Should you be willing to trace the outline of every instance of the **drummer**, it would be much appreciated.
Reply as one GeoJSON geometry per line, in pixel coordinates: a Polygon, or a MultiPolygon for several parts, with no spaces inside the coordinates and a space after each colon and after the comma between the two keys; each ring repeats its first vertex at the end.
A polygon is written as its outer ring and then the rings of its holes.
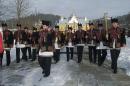
{"type": "Polygon", "coordinates": [[[59,26],[57,24],[55,27],[55,45],[54,43],[55,47],[54,54],[54,59],[56,63],[60,60],[60,44],[61,46],[60,42],[61,36],[60,38],[59,26]]]}
{"type": "MultiPolygon", "coordinates": [[[[14,36],[15,42],[16,45],[21,44],[23,41],[22,42],[23,34],[22,35],[23,31],[21,25],[22,24],[17,24],[17,31],[14,32],[14,36]]],[[[20,47],[18,46],[16,46],[16,62],[19,63],[20,61],[20,47]]],[[[22,50],[23,55],[24,55],[24,50],[22,50]]],[[[26,37],[25,36],[25,38],[26,38],[26,37]]],[[[22,57],[23,57],[24,56],[22,56],[22,57]]],[[[27,60],[27,59],[26,58],[26,60],[27,60]]]]}
{"type": "Polygon", "coordinates": [[[3,32],[3,38],[4,46],[6,53],[6,61],[7,61],[6,65],[9,66],[11,61],[10,51],[13,46],[13,41],[14,43],[13,39],[14,41],[13,34],[8,28],[7,24],[5,23],[6,24],[2,24],[3,32]]]}
{"type": "Polygon", "coordinates": [[[66,51],[67,55],[67,62],[69,62],[70,56],[70,52],[71,54],[71,59],[73,59],[74,46],[73,48],[72,44],[73,45],[72,41],[73,43],[74,34],[72,32],[72,27],[68,27],[68,30],[66,34],[66,42],[68,46],[66,48],[67,53],[66,51]]]}
{"type": "Polygon", "coordinates": [[[2,62],[4,50],[3,45],[3,35],[2,28],[0,28],[0,68],[2,68],[2,62]]]}
{"type": "MultiPolygon", "coordinates": [[[[39,40],[41,51],[39,52],[44,52],[42,53],[47,52],[53,52],[53,48],[54,38],[54,32],[50,26],[50,22],[48,21],[43,20],[42,23],[43,24],[42,27],[43,28],[39,34],[40,34],[40,40],[39,40]]],[[[42,70],[43,68],[43,71],[44,77],[48,77],[50,74],[51,62],[51,58],[48,54],[49,57],[46,56],[45,58],[43,55],[43,59],[40,55],[38,59],[40,63],[40,65],[43,65],[42,70]],[[44,62],[41,62],[42,61],[44,62]]]]}
{"type": "Polygon", "coordinates": [[[25,48],[26,54],[25,52],[26,56],[27,58],[28,56],[27,57],[27,52],[28,50],[29,58],[30,59],[32,59],[31,51],[32,39],[32,31],[28,29],[30,28],[26,27],[24,29],[25,31],[26,37],[27,35],[26,40],[26,50],[25,48]]]}
{"type": "Polygon", "coordinates": [[[88,37],[89,43],[91,45],[88,46],[89,50],[89,59],[90,63],[92,63],[96,64],[97,57],[96,54],[97,56],[96,52],[97,54],[96,49],[96,44],[95,46],[96,41],[95,30],[94,24],[93,23],[89,23],[89,26],[90,28],[87,33],[88,33],[88,37]]]}
{"type": "Polygon", "coordinates": [[[33,27],[32,40],[32,61],[35,61],[37,56],[38,46],[39,33],[40,32],[38,32],[36,27],[33,27]]]}
{"type": "Polygon", "coordinates": [[[77,51],[78,59],[78,63],[81,63],[82,59],[82,57],[84,45],[82,44],[83,42],[85,32],[86,31],[82,30],[82,24],[78,24],[78,30],[74,33],[74,37],[77,45],[77,51]],[[78,44],[79,44],[79,45],[78,46],[78,44]]]}
{"type": "Polygon", "coordinates": [[[106,43],[105,45],[106,41],[106,32],[104,28],[102,23],[98,23],[98,28],[97,28],[95,33],[96,35],[96,45],[100,48],[102,49],[97,49],[98,62],[98,66],[101,66],[105,60],[105,59],[107,55],[107,48],[105,47],[106,43]],[[103,47],[104,47],[104,48],[103,49],[103,47]]]}
{"type": "Polygon", "coordinates": [[[122,34],[122,30],[123,32],[122,28],[120,28],[119,24],[118,19],[114,18],[115,19],[111,19],[112,26],[108,31],[108,37],[107,38],[109,42],[109,47],[113,49],[110,49],[111,57],[112,62],[111,67],[113,71],[113,73],[117,73],[117,61],[120,54],[120,51],[121,47],[127,46],[126,45],[126,40],[124,40],[125,38],[125,36],[122,36],[125,34],[122,34]]]}

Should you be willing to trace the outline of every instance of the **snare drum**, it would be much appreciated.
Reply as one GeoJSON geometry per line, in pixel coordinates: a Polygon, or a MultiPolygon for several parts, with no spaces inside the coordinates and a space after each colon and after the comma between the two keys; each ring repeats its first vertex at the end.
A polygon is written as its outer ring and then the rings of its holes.
{"type": "Polygon", "coordinates": [[[39,64],[43,70],[43,73],[45,73],[44,77],[45,76],[46,77],[50,75],[51,64],[51,60],[53,56],[53,52],[41,52],[40,50],[38,60],[39,64]]]}
{"type": "Polygon", "coordinates": [[[17,43],[16,48],[25,48],[25,44],[18,44],[17,43]]]}

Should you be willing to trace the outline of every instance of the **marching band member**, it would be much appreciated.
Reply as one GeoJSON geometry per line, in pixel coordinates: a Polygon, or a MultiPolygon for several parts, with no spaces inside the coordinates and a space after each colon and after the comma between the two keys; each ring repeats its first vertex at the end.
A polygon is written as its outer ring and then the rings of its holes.
{"type": "Polygon", "coordinates": [[[75,38],[77,46],[77,51],[78,59],[78,63],[81,63],[82,59],[82,57],[84,45],[82,45],[84,37],[85,32],[86,31],[82,30],[82,24],[78,24],[78,30],[76,31],[74,37],[75,35],[74,39],[75,38]]]}
{"type": "Polygon", "coordinates": [[[33,27],[32,40],[32,61],[35,61],[37,56],[38,46],[39,33],[40,32],[38,32],[36,27],[33,27]]]}
{"type": "Polygon", "coordinates": [[[26,58],[27,56],[27,52],[28,50],[29,58],[30,59],[32,59],[31,51],[32,39],[32,31],[28,29],[30,28],[26,27],[24,28],[25,30],[25,32],[27,36],[26,39],[27,37],[26,42],[26,58]]]}
{"type": "Polygon", "coordinates": [[[105,45],[106,41],[106,32],[104,28],[103,29],[103,25],[104,24],[100,23],[99,22],[98,27],[96,30],[96,34],[95,32],[96,36],[96,45],[101,49],[97,49],[98,61],[98,65],[101,66],[105,60],[105,59],[107,55],[107,49],[102,47],[105,45]]]}
{"type": "Polygon", "coordinates": [[[60,60],[60,47],[59,49],[60,41],[60,37],[59,26],[55,26],[55,45],[54,43],[55,47],[54,54],[54,59],[56,63],[60,60]]]}
{"type": "Polygon", "coordinates": [[[64,32],[62,30],[60,33],[60,42],[61,46],[64,46],[65,44],[65,40],[66,36],[64,32]]]}
{"type": "MultiPolygon", "coordinates": [[[[16,44],[17,45],[21,43],[22,35],[22,33],[21,24],[17,24],[17,31],[14,32],[15,45],[16,44]]],[[[19,63],[20,61],[20,47],[16,46],[16,62],[19,63]]],[[[26,37],[25,36],[25,38],[26,38],[26,37]]]]}
{"type": "Polygon", "coordinates": [[[20,31],[21,35],[20,44],[24,44],[26,46],[21,48],[22,54],[22,60],[27,61],[28,61],[27,54],[26,55],[27,51],[27,48],[26,48],[28,36],[27,29],[29,28],[26,27],[22,28],[21,29],[21,33],[20,31]]]}
{"type": "Polygon", "coordinates": [[[39,60],[39,63],[43,70],[44,77],[48,77],[50,75],[51,63],[51,57],[53,57],[53,53],[52,55],[53,51],[53,47],[54,37],[54,32],[51,28],[50,26],[49,28],[50,22],[48,21],[43,21],[45,20],[42,21],[43,27],[42,25],[43,29],[44,30],[41,30],[40,34],[40,38],[39,43],[40,41],[41,52],[40,50],[39,54],[42,53],[43,53],[43,55],[39,55],[38,62],[39,60]]]}
{"type": "Polygon", "coordinates": [[[111,67],[113,69],[113,73],[117,73],[117,62],[120,52],[120,48],[125,46],[126,45],[126,41],[125,40],[124,41],[125,37],[124,35],[123,37],[122,30],[119,26],[118,19],[111,19],[112,26],[108,31],[108,35],[109,47],[113,49],[110,49],[111,57],[112,62],[111,67]]]}
{"type": "Polygon", "coordinates": [[[6,23],[3,25],[2,24],[3,32],[3,36],[4,46],[6,53],[6,58],[7,64],[5,65],[9,66],[11,61],[10,52],[10,51],[13,46],[14,39],[13,34],[10,30],[9,31],[6,23]]]}
{"type": "MultiPolygon", "coordinates": [[[[3,45],[3,35],[2,28],[0,28],[0,67],[2,67],[2,62],[4,50],[3,45]]],[[[2,24],[2,26],[3,26],[3,25],[2,24]]]]}
{"type": "Polygon", "coordinates": [[[74,33],[73,35],[72,31],[72,27],[68,27],[68,30],[66,34],[66,41],[68,45],[66,48],[67,54],[67,63],[69,61],[70,57],[70,52],[71,54],[71,59],[73,59],[74,46],[73,48],[72,44],[73,45],[72,41],[73,42],[74,33]]]}
{"type": "Polygon", "coordinates": [[[89,47],[88,45],[89,51],[89,59],[90,63],[93,63],[91,62],[96,63],[96,58],[97,60],[96,53],[97,53],[96,50],[95,39],[96,41],[95,31],[94,24],[93,23],[89,23],[90,30],[89,28],[88,33],[88,38],[90,45],[89,47]]]}

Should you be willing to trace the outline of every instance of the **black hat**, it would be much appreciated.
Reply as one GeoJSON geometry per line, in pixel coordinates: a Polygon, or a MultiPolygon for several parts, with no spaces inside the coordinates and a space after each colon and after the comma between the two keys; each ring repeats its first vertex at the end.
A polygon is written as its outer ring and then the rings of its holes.
{"type": "Polygon", "coordinates": [[[21,27],[21,24],[18,24],[15,26],[20,27],[21,27]]]}
{"type": "Polygon", "coordinates": [[[4,27],[5,25],[5,23],[2,23],[1,26],[4,27]]]}
{"type": "Polygon", "coordinates": [[[72,30],[72,27],[68,27],[68,30],[72,30]]]}
{"type": "Polygon", "coordinates": [[[89,23],[89,27],[91,25],[95,25],[93,23],[89,23]]]}
{"type": "Polygon", "coordinates": [[[6,22],[4,26],[7,26],[6,22]]]}
{"type": "Polygon", "coordinates": [[[55,28],[59,28],[58,24],[57,26],[56,24],[55,28]]]}
{"type": "Polygon", "coordinates": [[[104,25],[102,23],[98,23],[98,27],[102,27],[104,25]]]}
{"type": "Polygon", "coordinates": [[[111,23],[118,23],[118,19],[114,18],[112,20],[111,18],[111,23]]]}
{"type": "Polygon", "coordinates": [[[82,24],[80,23],[77,25],[82,27],[82,24]]]}
{"type": "Polygon", "coordinates": [[[8,25],[6,23],[2,23],[1,26],[4,27],[8,25]]]}
{"type": "Polygon", "coordinates": [[[42,24],[45,25],[49,26],[50,24],[50,22],[48,21],[42,20],[42,24]]]}

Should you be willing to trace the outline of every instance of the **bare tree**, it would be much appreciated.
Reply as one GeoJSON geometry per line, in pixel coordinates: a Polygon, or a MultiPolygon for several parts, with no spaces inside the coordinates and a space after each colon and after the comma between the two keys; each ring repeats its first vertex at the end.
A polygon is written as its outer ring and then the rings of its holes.
{"type": "Polygon", "coordinates": [[[17,19],[18,24],[19,23],[21,18],[22,17],[26,15],[27,13],[28,15],[29,4],[29,0],[13,0],[11,11],[13,15],[14,14],[17,19]]]}
{"type": "Polygon", "coordinates": [[[5,14],[5,9],[6,11],[5,7],[6,8],[4,4],[4,0],[0,0],[0,19],[1,21],[4,14],[5,14]]]}

